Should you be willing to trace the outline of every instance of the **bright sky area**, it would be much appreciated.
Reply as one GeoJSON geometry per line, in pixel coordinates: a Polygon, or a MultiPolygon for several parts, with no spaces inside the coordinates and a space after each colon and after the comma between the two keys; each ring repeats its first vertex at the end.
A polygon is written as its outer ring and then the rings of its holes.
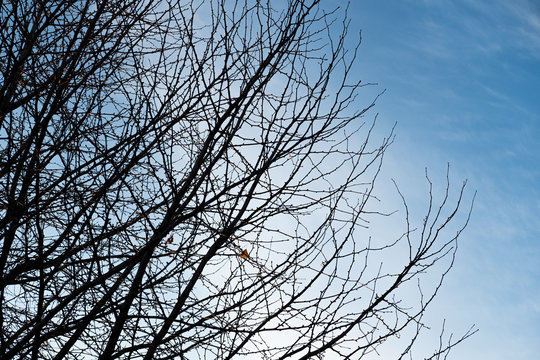
{"type": "Polygon", "coordinates": [[[380,178],[383,188],[392,176],[410,197],[425,196],[424,166],[428,168],[438,189],[443,189],[446,166],[450,162],[451,183],[456,187],[468,178],[470,191],[478,190],[470,225],[461,237],[456,263],[433,309],[437,317],[447,319],[447,327],[458,335],[474,324],[481,330],[453,351],[451,359],[529,360],[537,358],[540,351],[540,27],[540,2],[524,0],[467,1],[419,0],[387,1],[353,0],[349,9],[352,37],[362,29],[362,43],[357,70],[362,81],[379,83],[377,89],[387,91],[376,105],[380,126],[387,129],[397,122],[395,143],[385,158],[385,171],[380,178]]]}

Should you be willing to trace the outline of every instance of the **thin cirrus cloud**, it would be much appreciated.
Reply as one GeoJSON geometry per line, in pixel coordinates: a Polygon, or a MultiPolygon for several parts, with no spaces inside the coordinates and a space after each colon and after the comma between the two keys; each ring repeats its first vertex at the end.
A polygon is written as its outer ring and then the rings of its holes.
{"type": "Polygon", "coordinates": [[[396,140],[386,157],[386,168],[381,177],[395,177],[412,199],[424,196],[423,168],[427,165],[436,185],[443,186],[446,162],[451,162],[451,176],[456,186],[462,178],[468,178],[470,187],[479,190],[471,222],[461,240],[455,268],[450,274],[434,308],[436,318],[448,318],[448,324],[456,333],[475,322],[481,331],[456,349],[452,358],[466,360],[479,358],[525,360],[536,358],[540,350],[540,213],[540,37],[540,3],[527,0],[506,1],[500,0],[491,1],[461,0],[457,1],[419,0],[374,2],[362,0],[351,4],[351,15],[355,18],[353,30],[362,30],[363,43],[360,56],[359,75],[387,90],[376,107],[381,121],[389,123],[398,122],[396,140]]]}

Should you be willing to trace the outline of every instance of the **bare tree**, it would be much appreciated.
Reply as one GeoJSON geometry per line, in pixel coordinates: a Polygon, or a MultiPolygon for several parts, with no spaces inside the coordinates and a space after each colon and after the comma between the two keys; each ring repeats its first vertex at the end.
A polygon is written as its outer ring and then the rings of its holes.
{"type": "MultiPolygon", "coordinates": [[[[348,21],[341,11],[325,12],[317,1],[268,2],[251,0],[224,1],[49,1],[1,0],[0,41],[0,239],[0,359],[198,359],[263,358],[268,359],[361,358],[378,349],[385,340],[413,330],[402,356],[408,355],[423,326],[422,317],[441,284],[415,292],[415,299],[400,297],[402,288],[432,270],[441,280],[452,265],[458,234],[445,231],[461,205],[464,185],[453,203],[447,195],[438,207],[430,201],[426,219],[415,233],[410,226],[399,239],[370,240],[365,231],[374,182],[393,135],[373,141],[374,121],[363,118],[374,103],[359,107],[358,91],[364,86],[351,75],[357,51],[347,39],[348,21]],[[387,269],[377,259],[399,248],[401,263],[387,269]]],[[[470,331],[457,340],[442,344],[433,358],[443,356],[470,331]]]]}

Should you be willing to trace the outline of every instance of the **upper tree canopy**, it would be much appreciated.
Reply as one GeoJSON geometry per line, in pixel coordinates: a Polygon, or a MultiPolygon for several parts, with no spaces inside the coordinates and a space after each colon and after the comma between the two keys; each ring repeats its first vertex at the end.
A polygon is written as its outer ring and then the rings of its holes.
{"type": "MultiPolygon", "coordinates": [[[[364,231],[375,178],[392,137],[372,141],[373,120],[363,116],[372,105],[360,106],[357,96],[362,84],[351,77],[357,50],[346,41],[348,21],[341,10],[326,12],[317,1],[268,2],[264,1],[10,1],[1,2],[0,35],[0,358],[11,359],[254,359],[365,358],[391,336],[410,335],[402,350],[407,355],[423,326],[421,317],[441,284],[403,296],[402,287],[432,269],[441,279],[451,265],[458,234],[443,231],[459,209],[463,187],[453,205],[446,196],[439,207],[430,201],[427,217],[415,233],[410,226],[399,239],[371,239],[364,231]],[[384,266],[385,254],[400,248],[400,262],[384,266]]],[[[444,355],[454,343],[441,344],[438,351],[444,355]]]]}

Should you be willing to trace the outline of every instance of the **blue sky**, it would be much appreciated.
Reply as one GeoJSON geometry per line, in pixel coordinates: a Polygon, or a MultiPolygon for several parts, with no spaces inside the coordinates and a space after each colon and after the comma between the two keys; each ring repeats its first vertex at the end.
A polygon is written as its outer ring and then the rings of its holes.
{"type": "Polygon", "coordinates": [[[391,1],[355,0],[350,4],[351,36],[362,29],[362,42],[357,70],[362,81],[378,83],[377,90],[387,90],[376,106],[380,128],[387,129],[397,121],[396,140],[386,159],[386,166],[380,180],[384,189],[390,178],[394,177],[412,201],[425,195],[424,166],[428,168],[433,179],[442,189],[447,162],[451,167],[451,179],[455,187],[468,178],[470,190],[479,190],[470,225],[461,238],[457,262],[433,310],[435,320],[446,318],[448,327],[458,334],[474,323],[481,331],[453,351],[453,359],[505,359],[521,360],[537,358],[540,351],[540,36],[540,3],[526,0],[457,1],[391,1]]]}

